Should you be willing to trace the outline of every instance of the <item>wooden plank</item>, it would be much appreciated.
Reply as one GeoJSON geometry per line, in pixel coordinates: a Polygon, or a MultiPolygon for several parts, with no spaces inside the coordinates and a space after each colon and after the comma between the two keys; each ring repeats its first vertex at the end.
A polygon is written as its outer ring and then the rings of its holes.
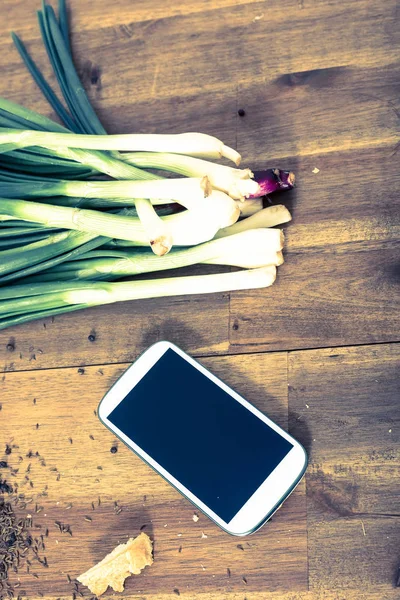
{"type": "MultiPolygon", "coordinates": [[[[127,93],[132,94],[136,103],[151,98],[156,78],[158,98],[174,96],[181,97],[205,90],[218,90],[256,82],[270,81],[284,75],[307,70],[341,67],[356,64],[366,68],[379,68],[396,62],[397,55],[395,42],[390,43],[395,29],[394,0],[386,3],[383,7],[364,0],[357,2],[310,2],[303,10],[296,3],[275,1],[271,3],[240,4],[223,8],[210,4],[210,10],[136,22],[133,7],[127,23],[119,19],[117,8],[107,11],[115,15],[110,27],[101,8],[102,27],[95,23],[90,29],[91,9],[86,8],[82,17],[74,21],[75,32],[73,39],[75,56],[80,70],[88,59],[98,66],[102,73],[101,105],[105,108],[122,103],[127,104],[127,93]]],[[[0,54],[0,68],[8,80],[7,92],[13,100],[26,102],[34,108],[38,107],[37,93],[33,84],[27,85],[16,52],[11,52],[10,39],[2,38],[0,45],[4,50],[0,54]]],[[[44,56],[37,28],[30,27],[23,33],[28,45],[42,61],[44,56]]],[[[15,15],[10,25],[18,29],[15,15]]],[[[78,2],[71,2],[72,11],[78,2]]],[[[100,103],[94,98],[96,108],[100,103]]]]}
{"type": "MultiPolygon", "coordinates": [[[[380,274],[374,280],[368,264],[374,253],[357,254],[354,265],[352,255],[341,258],[338,295],[327,301],[325,295],[330,292],[328,277],[336,266],[337,254],[349,248],[323,249],[327,243],[385,241],[399,238],[394,226],[395,196],[382,191],[394,187],[397,173],[395,158],[390,159],[394,137],[396,82],[391,45],[382,43],[383,29],[390,36],[393,16],[389,3],[383,10],[364,1],[348,7],[364,37],[346,37],[346,44],[329,45],[330,36],[343,31],[334,24],[343,19],[345,7],[326,2],[300,8],[296,5],[286,6],[287,20],[271,5],[263,18],[250,22],[249,15],[266,7],[263,3],[238,7],[211,3],[208,12],[190,8],[186,17],[177,4],[165,9],[164,18],[149,20],[140,8],[121,5],[121,20],[132,10],[133,35],[122,28],[115,32],[118,2],[99,31],[90,20],[85,2],[73,23],[78,65],[103,120],[110,131],[143,128],[149,131],[183,131],[193,127],[219,135],[229,144],[238,145],[248,163],[261,166],[265,155],[296,171],[300,187],[288,202],[294,205],[295,220],[287,229],[287,263],[280,271],[284,281],[267,292],[233,295],[230,338],[233,350],[245,351],[247,345],[274,349],[394,339],[391,303],[385,315],[380,308],[387,301],[380,274]],[[357,144],[381,144],[383,148],[340,154],[332,153],[332,149],[357,144]],[[293,257],[293,250],[318,248],[318,258],[293,257]],[[266,61],[263,40],[273,25],[274,40],[266,61]],[[360,269],[361,314],[352,277],[360,269]],[[89,84],[94,67],[102,69],[101,83],[89,84]],[[350,285],[354,291],[348,307],[342,303],[350,285]],[[274,320],[273,328],[265,318],[265,301],[274,320]],[[242,103],[247,112],[244,119],[238,118],[236,110],[242,103]],[[294,152],[311,155],[310,159],[289,158],[294,152]],[[135,89],[135,103],[126,95],[126,89],[135,89]],[[314,318],[310,318],[310,301],[317,303],[314,318]],[[317,270],[319,282],[315,293],[311,288],[317,270]],[[390,186],[382,185],[382,173],[376,165],[380,165],[390,186]],[[327,53],[316,52],[316,47],[329,49],[327,53]],[[320,174],[311,173],[318,162],[320,174]],[[314,35],[303,37],[312,26],[314,35]],[[330,155],[314,154],[318,148],[330,155]],[[134,52],[136,61],[125,60],[134,52]],[[154,42],[162,36],[163,44],[154,42]],[[347,115],[345,128],[342,114],[347,115]],[[227,83],[226,72],[232,73],[227,83]],[[217,59],[210,60],[211,51],[217,59]]],[[[131,321],[131,308],[112,307],[56,319],[60,325],[43,334],[40,323],[0,334],[5,369],[120,362],[134,358],[124,343],[137,344],[137,338],[127,334],[125,317],[131,321]],[[104,343],[88,344],[86,331],[100,326],[104,343]],[[5,351],[11,337],[19,338],[19,353],[5,351]],[[43,351],[39,359],[35,347],[43,351]]],[[[7,95],[46,112],[45,106],[8,41],[0,55],[0,66],[7,95]]],[[[190,351],[211,353],[228,349],[225,313],[209,317],[214,303],[205,299],[196,330],[209,331],[202,344],[192,344],[179,329],[175,338],[190,351]]],[[[28,43],[43,66],[47,63],[33,21],[26,32],[28,43]]],[[[153,307],[147,322],[157,320],[171,305],[163,301],[144,305],[153,307]]],[[[10,4],[8,26],[17,28],[16,11],[10,4]]],[[[376,267],[386,261],[386,250],[381,248],[376,267]]],[[[391,265],[384,265],[384,280],[389,282],[391,265]]],[[[143,331],[143,325],[134,321],[134,331],[143,331]]],[[[354,27],[347,15],[345,27],[354,27]]],[[[191,322],[192,314],[184,318],[191,322]]]]}
{"type": "Polygon", "coordinates": [[[207,296],[196,296],[138,301],[114,304],[112,308],[105,306],[33,322],[23,326],[11,328],[0,332],[0,358],[3,371],[26,370],[63,366],[131,362],[137,355],[153,343],[162,339],[173,341],[179,346],[196,355],[203,354],[212,354],[226,351],[228,347],[227,337],[228,327],[229,298],[227,294],[214,294],[207,296]]]}
{"type": "Polygon", "coordinates": [[[267,290],[231,293],[231,349],[290,349],[398,340],[398,311],[397,276],[399,226],[397,189],[399,189],[396,160],[388,147],[353,152],[335,153],[297,158],[294,162],[299,178],[298,189],[289,193],[294,219],[285,229],[286,235],[285,265],[280,266],[277,284],[267,290]],[[376,164],[382,164],[389,175],[390,186],[383,186],[380,172],[375,170],[376,164]],[[321,170],[316,175],[312,172],[315,165],[321,170]],[[346,190],[346,181],[351,182],[346,190]]]}
{"type": "Polygon", "coordinates": [[[357,588],[371,592],[380,591],[382,598],[393,589],[398,567],[398,542],[400,518],[400,498],[398,493],[399,451],[400,391],[398,374],[400,363],[400,351],[397,345],[381,345],[372,347],[340,348],[289,353],[289,404],[291,432],[305,443],[310,453],[310,463],[306,478],[308,505],[309,575],[311,589],[334,590],[357,588]]]}
{"type": "MultiPolygon", "coordinates": [[[[161,0],[145,0],[139,4],[134,4],[129,0],[116,0],[111,7],[107,0],[99,0],[91,9],[87,2],[78,2],[74,0],[69,0],[68,4],[71,29],[73,35],[80,32],[100,29],[104,27],[125,27],[130,23],[166,18],[170,18],[174,16],[187,16],[212,10],[216,10],[237,5],[236,0],[201,0],[197,2],[193,0],[176,0],[171,3],[166,3],[161,0]]],[[[19,27],[23,30],[33,29],[31,20],[27,18],[21,18],[22,5],[26,11],[25,15],[34,15],[40,4],[35,0],[16,0],[12,3],[7,0],[7,21],[3,19],[0,25],[0,34],[9,32],[10,27],[14,29],[19,27]]],[[[241,0],[241,5],[250,4],[258,5],[256,0],[241,0]]]]}
{"type": "MultiPolygon", "coordinates": [[[[310,69],[306,60],[299,72],[283,71],[279,75],[238,87],[237,105],[245,110],[245,117],[237,119],[237,146],[249,162],[259,169],[268,160],[290,157],[295,163],[298,156],[314,155],[317,162],[313,165],[321,169],[321,174],[313,179],[321,180],[321,185],[325,185],[325,178],[330,175],[324,169],[324,153],[351,150],[373,147],[377,152],[375,170],[380,171],[382,161],[387,163],[392,153],[389,149],[382,150],[376,146],[390,145],[395,146],[398,141],[399,76],[396,65],[373,67],[349,63],[337,63],[324,68],[310,69]]],[[[356,185],[360,185],[365,188],[369,180],[365,178],[367,169],[360,162],[358,172],[347,175],[347,164],[337,165],[339,172],[335,171],[335,184],[344,197],[350,198],[356,185]]],[[[297,173],[302,177],[298,182],[303,184],[303,177],[309,177],[308,171],[297,173]]],[[[382,186],[386,190],[391,194],[391,186],[382,186]]],[[[282,62],[282,68],[288,66],[282,62]]]]}
{"type": "MultiPolygon", "coordinates": [[[[2,409],[2,440],[20,446],[4,457],[10,465],[20,469],[15,477],[5,475],[11,484],[19,483],[19,491],[35,501],[25,509],[33,515],[34,525],[41,525],[36,534],[49,530],[45,552],[49,565],[47,569],[35,564],[38,579],[21,574],[21,581],[29,597],[35,597],[39,591],[48,597],[69,595],[74,589],[67,581],[67,572],[73,578],[99,560],[119,542],[137,534],[142,526],[155,539],[155,564],[140,577],[127,580],[127,594],[172,594],[176,588],[189,596],[198,592],[213,592],[227,598],[261,589],[295,591],[307,590],[307,556],[305,488],[302,484],[267,526],[249,538],[240,539],[226,535],[201,514],[198,523],[193,522],[193,507],[124,446],[119,443],[117,453],[110,452],[115,439],[100,423],[94,413],[101,397],[127,365],[86,368],[82,375],[76,368],[6,374],[0,382],[2,409]],[[70,524],[73,535],[61,534],[54,521],[70,524]],[[115,500],[122,509],[120,515],[115,512],[115,500]],[[44,509],[35,514],[35,504],[44,509]]],[[[287,425],[287,359],[285,354],[209,358],[203,360],[204,364],[282,425],[287,425]]]]}

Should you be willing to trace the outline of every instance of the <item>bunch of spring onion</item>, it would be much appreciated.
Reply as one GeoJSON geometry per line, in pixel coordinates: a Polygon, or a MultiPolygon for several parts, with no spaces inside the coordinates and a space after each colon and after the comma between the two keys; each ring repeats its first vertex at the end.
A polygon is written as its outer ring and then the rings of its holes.
{"type": "Polygon", "coordinates": [[[239,168],[240,154],[213,136],[197,133],[171,135],[139,134],[107,135],[91,105],[76,72],[72,59],[65,2],[60,0],[58,19],[52,7],[44,3],[38,15],[43,42],[61,91],[64,102],[54,92],[17,36],[12,34],[15,45],[31,74],[64,125],[16,104],[0,98],[0,329],[19,323],[99,304],[131,299],[266,287],[275,281],[276,267],[282,264],[283,233],[272,227],[290,221],[290,212],[282,204],[262,209],[262,197],[294,186],[294,174],[278,169],[255,171],[239,168]],[[115,281],[143,273],[169,270],[199,263],[236,266],[245,270],[220,274],[143,280],[115,281]],[[234,166],[217,163],[220,158],[230,161],[234,166]]]}

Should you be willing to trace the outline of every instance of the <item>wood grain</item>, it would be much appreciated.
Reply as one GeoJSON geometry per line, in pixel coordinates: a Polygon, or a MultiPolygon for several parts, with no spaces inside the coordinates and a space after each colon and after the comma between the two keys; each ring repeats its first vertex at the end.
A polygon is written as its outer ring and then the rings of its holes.
{"type": "Polygon", "coordinates": [[[4,372],[18,370],[31,370],[64,366],[115,363],[131,361],[141,352],[154,342],[164,339],[172,341],[193,354],[212,354],[226,351],[228,347],[229,296],[224,294],[208,296],[191,296],[187,297],[124,303],[120,303],[112,308],[105,306],[48,319],[33,322],[23,327],[11,328],[0,332],[0,354],[4,372]],[[95,337],[94,341],[89,340],[90,335],[95,337]]]}
{"type": "Polygon", "coordinates": [[[399,301],[398,286],[399,236],[398,197],[399,181],[396,158],[389,148],[370,149],[349,153],[331,153],[297,159],[300,182],[290,199],[294,220],[285,227],[286,239],[285,264],[279,269],[277,285],[264,291],[232,293],[230,302],[231,322],[230,343],[242,351],[256,346],[260,349],[287,349],[395,341],[399,339],[399,301]],[[383,171],[389,174],[390,186],[382,185],[381,173],[375,170],[375,164],[382,164],[383,171]],[[341,177],[349,181],[349,185],[337,185],[341,177]],[[312,173],[314,166],[320,169],[316,174],[312,173]]]}
{"type": "Polygon", "coordinates": [[[398,345],[381,345],[369,347],[347,348],[295,352],[289,354],[289,399],[291,432],[305,443],[310,453],[310,465],[306,476],[308,507],[309,574],[311,589],[336,590],[350,588],[370,590],[380,589],[383,598],[393,587],[397,572],[400,525],[400,497],[398,493],[398,476],[400,464],[399,439],[400,410],[399,406],[400,388],[399,384],[400,350],[398,345]]]}
{"type": "MultiPolygon", "coordinates": [[[[109,452],[115,441],[94,414],[100,399],[128,365],[86,368],[81,375],[76,368],[6,374],[1,386],[2,412],[2,440],[19,445],[5,460],[20,470],[15,477],[7,476],[11,484],[20,483],[18,492],[35,501],[22,511],[31,513],[39,535],[49,528],[49,536],[45,540],[48,569],[37,565],[38,578],[21,576],[22,584],[31,598],[40,591],[45,597],[61,596],[73,590],[67,580],[67,573],[73,578],[97,562],[117,544],[138,533],[143,525],[155,541],[155,564],[138,578],[127,580],[127,594],[172,593],[175,587],[186,593],[211,590],[229,595],[234,592],[250,593],[268,585],[269,590],[307,590],[307,573],[305,487],[301,485],[267,526],[252,536],[244,540],[226,535],[201,514],[198,523],[193,522],[194,507],[120,443],[116,454],[109,452]],[[73,535],[59,533],[55,521],[70,524],[73,535]],[[116,515],[114,502],[118,502],[123,511],[116,515]],[[36,515],[35,504],[44,508],[36,515]],[[26,457],[30,450],[34,457],[26,457]],[[29,475],[25,471],[30,463],[29,475]]],[[[203,361],[205,365],[247,397],[283,426],[287,426],[287,359],[285,354],[209,358],[203,361]]]]}
{"type": "MultiPolygon", "coordinates": [[[[367,1],[352,3],[313,2],[306,6],[257,3],[244,3],[239,6],[224,1],[187,6],[184,11],[182,3],[133,6],[120,0],[108,12],[101,3],[93,11],[84,3],[71,2],[73,42],[80,73],[106,127],[111,131],[138,130],[176,132],[194,128],[217,135],[241,150],[246,164],[257,167],[278,164],[296,171],[298,189],[281,197],[294,213],[294,220],[285,229],[287,236],[286,264],[280,269],[276,286],[265,291],[233,294],[229,306],[229,296],[197,300],[175,299],[108,307],[56,318],[56,326],[43,331],[42,322],[0,333],[0,351],[4,370],[40,368],[129,361],[150,342],[167,335],[189,351],[200,354],[235,352],[269,349],[288,349],[397,340],[398,297],[396,293],[399,231],[398,191],[399,183],[396,154],[398,103],[398,70],[395,64],[395,45],[384,41],[394,39],[394,2],[379,8],[367,1]],[[92,328],[100,331],[93,345],[86,340],[92,328]],[[346,43],[332,43],[338,30],[346,43]],[[17,342],[13,353],[6,350],[11,338],[17,342]],[[239,106],[247,110],[244,119],[237,116],[239,106]]],[[[51,115],[5,35],[5,28],[19,29],[19,12],[10,6],[0,41],[7,50],[0,57],[7,96],[51,115]]],[[[34,20],[22,19],[22,34],[46,74],[50,73],[34,20]]],[[[36,0],[28,0],[24,11],[34,10],[36,0]]]]}
{"type": "MultiPolygon", "coordinates": [[[[71,598],[74,587],[66,581],[98,560],[117,543],[138,532],[141,526],[156,539],[155,564],[138,578],[129,579],[124,597],[134,600],[170,600],[179,594],[191,600],[395,600],[400,596],[394,587],[399,561],[398,346],[386,343],[399,340],[398,278],[399,202],[398,146],[399,82],[396,2],[320,0],[267,1],[231,0],[142,0],[89,1],[69,0],[74,55],[80,75],[99,115],[109,132],[143,131],[178,132],[197,129],[218,136],[241,152],[245,167],[278,166],[296,171],[297,189],[276,199],[288,204],[295,218],[286,227],[286,255],[276,285],[266,291],[154,300],[101,307],[0,332],[0,444],[18,444],[6,461],[20,469],[10,480],[35,499],[32,511],[39,536],[51,521],[46,546],[49,569],[36,565],[40,579],[22,577],[30,600],[71,598]],[[93,415],[99,399],[130,361],[149,345],[162,338],[173,341],[196,356],[230,354],[201,360],[230,384],[286,427],[289,401],[289,428],[312,451],[307,480],[307,525],[304,482],[266,527],[243,543],[244,551],[203,517],[194,524],[192,507],[120,444],[116,454],[109,453],[114,440],[93,415]],[[74,536],[59,533],[54,520],[70,523],[74,536]],[[298,350],[290,353],[262,354],[269,350],[298,350]],[[123,509],[115,515],[115,500],[123,509]],[[41,456],[26,457],[31,449],[41,456]],[[371,346],[343,348],[352,344],[371,346]]],[[[11,29],[19,33],[56,90],[34,16],[39,0],[3,0],[0,24],[0,94],[49,116],[54,116],[26,72],[8,36],[11,29]]]]}

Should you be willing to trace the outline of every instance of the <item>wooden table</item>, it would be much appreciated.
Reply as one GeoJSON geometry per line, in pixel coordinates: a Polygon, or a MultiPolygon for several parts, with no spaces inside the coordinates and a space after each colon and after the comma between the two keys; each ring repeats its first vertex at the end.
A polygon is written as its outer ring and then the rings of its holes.
{"type": "MultiPolygon", "coordinates": [[[[400,596],[395,586],[399,564],[399,346],[398,282],[399,278],[398,123],[398,49],[395,42],[395,1],[281,0],[188,0],[182,1],[70,0],[73,47],[79,71],[107,131],[181,132],[199,130],[216,135],[242,152],[244,165],[288,167],[296,172],[298,188],[282,198],[293,211],[294,219],[286,228],[286,258],[273,289],[135,302],[93,309],[0,332],[1,453],[7,443],[14,445],[2,475],[32,502],[20,514],[32,513],[35,535],[44,536],[48,568],[34,562],[29,574],[21,573],[21,588],[30,599],[73,598],[75,576],[99,560],[118,543],[144,529],[155,540],[155,563],[138,577],[127,579],[124,598],[162,600],[178,597],[201,600],[392,600],[400,596]],[[203,516],[194,523],[192,507],[121,444],[111,453],[115,441],[94,415],[102,395],[143,348],[160,339],[168,339],[183,347],[297,436],[311,454],[307,477],[268,525],[243,541],[226,535],[203,516]],[[61,533],[55,521],[70,525],[73,535],[61,533]],[[9,467],[20,469],[12,476],[9,467]]],[[[0,94],[52,117],[51,111],[23,67],[9,37],[9,30],[18,31],[46,74],[50,73],[34,16],[39,0],[3,0],[0,28],[0,94]]]]}

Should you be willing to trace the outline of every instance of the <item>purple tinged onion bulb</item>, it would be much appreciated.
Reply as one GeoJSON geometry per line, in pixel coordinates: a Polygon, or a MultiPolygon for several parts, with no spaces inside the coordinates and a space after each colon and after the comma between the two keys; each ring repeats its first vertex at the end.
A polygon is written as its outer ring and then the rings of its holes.
{"type": "Polygon", "coordinates": [[[278,191],[291,190],[294,186],[295,180],[295,176],[293,172],[286,171],[276,168],[271,168],[259,171],[253,171],[254,179],[259,185],[259,191],[255,194],[249,196],[250,199],[268,195],[278,191]]]}

